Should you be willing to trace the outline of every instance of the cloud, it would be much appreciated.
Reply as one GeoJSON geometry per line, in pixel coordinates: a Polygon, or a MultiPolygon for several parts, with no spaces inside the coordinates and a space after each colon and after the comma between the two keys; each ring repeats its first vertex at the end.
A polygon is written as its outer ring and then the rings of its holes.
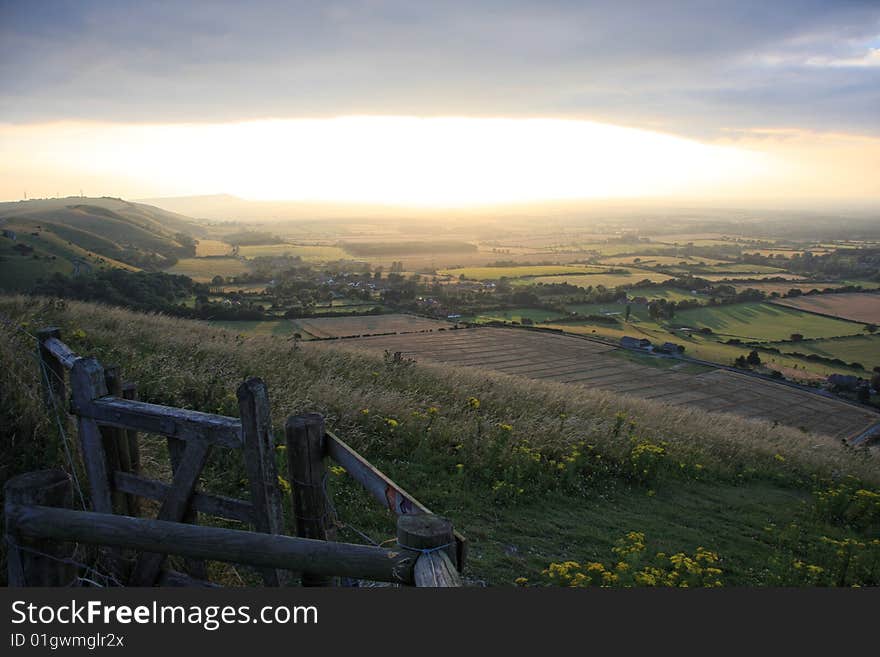
{"type": "Polygon", "coordinates": [[[718,136],[720,128],[784,127],[880,134],[880,67],[876,66],[880,34],[880,7],[877,2],[807,0],[712,3],[682,0],[677,2],[477,1],[249,2],[140,2],[94,1],[22,3],[0,0],[0,119],[19,123],[71,119],[131,122],[229,121],[255,118],[379,114],[486,116],[548,116],[591,119],[705,137],[718,136]]]}

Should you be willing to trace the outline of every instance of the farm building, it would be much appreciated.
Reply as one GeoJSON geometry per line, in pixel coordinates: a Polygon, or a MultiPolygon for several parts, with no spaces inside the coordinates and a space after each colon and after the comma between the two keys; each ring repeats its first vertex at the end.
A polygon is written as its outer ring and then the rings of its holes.
{"type": "Polygon", "coordinates": [[[663,344],[654,348],[653,350],[661,353],[676,354],[681,353],[685,350],[684,346],[675,343],[669,342],[664,342],[663,344]]]}
{"type": "Polygon", "coordinates": [[[632,349],[647,349],[652,346],[650,340],[643,338],[642,339],[625,336],[620,339],[621,347],[632,349]]]}
{"type": "Polygon", "coordinates": [[[16,233],[11,230],[5,229],[1,231],[4,238],[5,237],[14,241],[16,240],[16,233]]]}
{"type": "Polygon", "coordinates": [[[28,255],[32,253],[34,249],[32,247],[22,243],[18,243],[12,248],[16,251],[22,255],[28,255]]]}

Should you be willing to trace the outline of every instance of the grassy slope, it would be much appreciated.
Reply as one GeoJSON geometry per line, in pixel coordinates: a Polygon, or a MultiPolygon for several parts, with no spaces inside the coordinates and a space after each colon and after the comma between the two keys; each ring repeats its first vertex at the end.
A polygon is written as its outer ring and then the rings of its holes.
{"type": "MultiPolygon", "coordinates": [[[[393,367],[370,353],[300,347],[281,336],[244,337],[203,324],[81,304],[28,303],[24,298],[0,298],[0,311],[30,329],[49,324],[61,325],[75,351],[122,365],[127,378],[138,380],[142,399],[236,416],[235,387],[245,376],[262,376],[269,386],[274,421],[279,427],[289,413],[311,411],[325,413],[328,425],[434,510],[449,515],[472,542],[469,578],[505,585],[520,575],[539,581],[541,569],[551,561],[572,558],[582,560],[606,556],[614,541],[630,530],[644,531],[655,549],[693,551],[699,544],[721,552],[727,584],[774,583],[767,564],[791,557],[764,528],[803,522],[802,550],[807,553],[822,535],[845,536],[850,529],[805,522],[805,501],[810,499],[813,478],[852,473],[877,486],[880,480],[876,465],[832,442],[768,424],[690,410],[670,411],[649,402],[565,385],[530,381],[527,386],[514,377],[426,364],[393,367]],[[631,465],[631,437],[637,441],[667,442],[657,475],[642,483],[631,465]],[[558,469],[556,465],[583,442],[593,445],[588,465],[558,469]],[[535,466],[515,456],[524,445],[541,456],[535,466]],[[472,397],[481,400],[478,409],[467,401],[472,397]]],[[[36,374],[27,355],[28,340],[0,332],[0,375],[4,389],[23,391],[3,401],[5,441],[6,472],[48,465],[53,449],[24,450],[20,447],[48,434],[50,424],[39,412],[36,374]],[[19,448],[10,449],[10,429],[19,448]]],[[[393,535],[393,521],[342,476],[334,476],[332,485],[341,519],[383,541],[393,535]]],[[[242,496],[242,466],[232,457],[217,452],[204,478],[207,490],[242,496]]],[[[160,450],[144,459],[155,472],[167,469],[160,450]]],[[[357,542],[356,534],[344,527],[339,538],[357,542]]]]}
{"type": "Polygon", "coordinates": [[[76,257],[89,259],[89,252],[104,257],[103,263],[94,258],[92,265],[120,266],[118,260],[127,258],[124,250],[135,249],[145,254],[180,247],[173,234],[180,232],[196,235],[203,229],[185,217],[150,206],[111,198],[67,198],[0,203],[0,223],[5,228],[16,230],[20,241],[68,260],[76,257]],[[41,234],[37,237],[33,236],[34,231],[41,234]]]}

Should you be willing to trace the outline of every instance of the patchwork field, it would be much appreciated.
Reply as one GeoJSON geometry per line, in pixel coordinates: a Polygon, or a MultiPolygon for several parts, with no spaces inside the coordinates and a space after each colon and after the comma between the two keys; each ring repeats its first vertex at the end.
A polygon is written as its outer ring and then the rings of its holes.
{"type": "MultiPolygon", "coordinates": [[[[613,346],[577,337],[523,330],[484,327],[450,331],[390,336],[377,336],[345,341],[345,344],[369,349],[399,351],[412,358],[496,371],[524,377],[599,388],[677,406],[697,408],[709,412],[721,412],[788,425],[810,432],[844,438],[858,435],[880,420],[879,414],[803,389],[715,368],[695,368],[687,361],[674,362],[668,367],[655,367],[642,362],[642,357],[622,351],[613,346]]],[[[331,348],[335,343],[313,343],[322,348],[331,348]]]]}
{"type": "Polygon", "coordinates": [[[523,266],[488,267],[469,267],[441,270],[439,274],[452,276],[456,278],[463,276],[467,279],[478,280],[496,280],[503,277],[512,278],[543,276],[553,276],[567,274],[584,274],[590,272],[600,273],[606,271],[606,267],[598,267],[586,265],[525,265],[523,266]]]}
{"type": "Polygon", "coordinates": [[[880,295],[876,294],[854,293],[804,296],[777,300],[776,304],[805,311],[834,317],[838,317],[858,322],[880,324],[880,295]]]}
{"type": "Polygon", "coordinates": [[[232,248],[230,244],[219,240],[202,239],[197,241],[196,246],[196,257],[223,256],[227,256],[232,252],[232,248]]]}
{"type": "Polygon", "coordinates": [[[704,265],[708,266],[729,264],[725,261],[711,258],[680,256],[654,255],[631,255],[629,256],[620,256],[605,258],[599,261],[601,264],[614,265],[637,265],[641,267],[669,266],[680,265],[690,266],[697,265],[704,265]]]}
{"type": "Polygon", "coordinates": [[[198,282],[210,282],[214,276],[219,275],[224,277],[240,275],[249,271],[247,263],[237,258],[229,257],[213,257],[209,258],[182,258],[173,266],[166,270],[168,273],[186,275],[198,282]]]}
{"type": "Polygon", "coordinates": [[[309,245],[301,245],[289,243],[253,245],[242,245],[239,249],[239,255],[248,258],[267,256],[280,256],[285,255],[298,256],[307,262],[318,262],[331,261],[352,258],[347,252],[337,246],[309,245]]]}
{"type": "Polygon", "coordinates": [[[381,315],[346,317],[308,318],[293,320],[294,326],[316,338],[334,338],[394,333],[427,332],[452,328],[453,324],[444,321],[428,319],[411,315],[401,314],[387,314],[381,315]]]}
{"type": "Polygon", "coordinates": [[[585,288],[589,286],[596,287],[600,285],[609,288],[625,285],[631,285],[647,279],[652,282],[664,282],[670,280],[672,276],[647,270],[630,269],[625,273],[612,273],[578,274],[555,276],[541,276],[513,281],[517,284],[554,284],[565,283],[585,288]]]}
{"type": "Polygon", "coordinates": [[[792,334],[798,333],[807,338],[824,338],[859,334],[863,330],[857,323],[816,315],[773,303],[744,303],[728,305],[698,308],[677,313],[673,321],[674,325],[698,329],[707,328],[716,334],[721,336],[763,341],[788,340],[792,334]]]}
{"type": "Polygon", "coordinates": [[[523,322],[524,317],[534,322],[543,322],[549,320],[558,319],[564,316],[564,313],[554,311],[529,308],[516,308],[505,310],[490,310],[475,316],[462,316],[459,321],[466,322],[507,321],[523,322]]]}

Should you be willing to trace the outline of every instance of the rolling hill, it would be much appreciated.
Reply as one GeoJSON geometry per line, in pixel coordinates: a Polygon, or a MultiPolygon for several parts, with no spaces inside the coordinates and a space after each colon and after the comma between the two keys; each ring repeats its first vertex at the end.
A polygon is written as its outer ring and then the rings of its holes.
{"type": "Polygon", "coordinates": [[[0,280],[2,289],[17,290],[29,289],[40,278],[56,272],[68,274],[79,271],[115,267],[133,270],[158,270],[174,264],[178,258],[195,255],[195,238],[204,235],[204,228],[189,218],[151,206],[108,197],[96,198],[69,197],[0,203],[0,280]]]}
{"type": "MultiPolygon", "coordinates": [[[[0,296],[0,391],[0,440],[5,446],[0,471],[13,473],[63,465],[63,453],[39,394],[39,372],[30,356],[35,343],[28,333],[46,325],[58,326],[74,352],[120,364],[127,380],[137,380],[141,400],[237,416],[236,385],[249,376],[261,376],[269,387],[276,438],[289,414],[315,411],[324,414],[329,427],[388,475],[430,507],[450,517],[470,542],[466,580],[492,585],[543,585],[552,564],[591,564],[606,560],[625,537],[640,536],[652,555],[683,555],[708,550],[718,555],[718,582],[731,586],[878,585],[880,477],[871,451],[848,449],[836,440],[765,421],[675,407],[614,392],[424,361],[396,360],[337,341],[330,345],[296,345],[282,335],[245,336],[203,323],[73,301],[60,304],[46,298],[0,296]]],[[[373,505],[339,467],[327,477],[341,541],[393,541],[394,523],[386,508],[373,505]]],[[[245,473],[243,460],[212,453],[200,484],[208,491],[241,498],[245,473]]],[[[167,477],[170,470],[163,440],[142,447],[147,475],[167,477]]],[[[656,567],[628,556],[610,566],[624,583],[630,570],[656,567]]],[[[238,572],[218,572],[219,581],[240,586],[238,572]]],[[[636,579],[635,585],[676,585],[651,583],[636,579]]]]}

